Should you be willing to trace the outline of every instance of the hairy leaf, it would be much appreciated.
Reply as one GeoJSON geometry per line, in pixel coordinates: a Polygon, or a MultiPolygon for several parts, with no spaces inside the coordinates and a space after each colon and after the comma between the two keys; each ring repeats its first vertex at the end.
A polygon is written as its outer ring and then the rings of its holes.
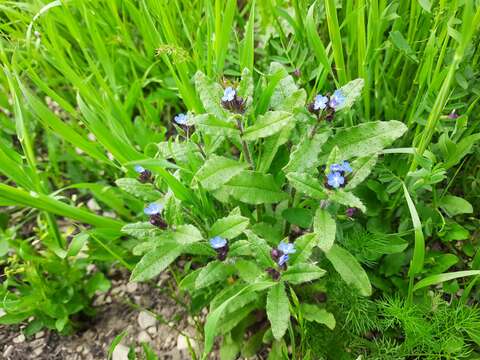
{"type": "Polygon", "coordinates": [[[290,318],[289,301],[285,290],[285,286],[283,282],[279,282],[274,286],[270,288],[267,297],[267,302],[266,306],[267,316],[270,322],[273,335],[277,340],[281,339],[285,333],[287,329],[290,318]]]}

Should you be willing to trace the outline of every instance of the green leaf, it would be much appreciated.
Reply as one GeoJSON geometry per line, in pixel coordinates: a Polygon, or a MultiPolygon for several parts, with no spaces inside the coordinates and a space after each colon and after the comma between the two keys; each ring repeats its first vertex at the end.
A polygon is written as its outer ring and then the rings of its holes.
{"type": "Polygon", "coordinates": [[[194,77],[195,85],[198,95],[202,102],[203,106],[207,113],[213,114],[216,117],[221,120],[227,119],[229,114],[221,105],[221,98],[223,95],[223,89],[220,84],[211,81],[207,78],[205,74],[198,70],[194,77]]]}
{"type": "Polygon", "coordinates": [[[255,140],[262,138],[268,137],[277,133],[283,129],[288,123],[294,120],[291,113],[283,111],[269,111],[263,115],[259,116],[256,121],[253,125],[245,129],[243,139],[250,141],[255,140]]]}
{"type": "Polygon", "coordinates": [[[469,270],[467,271],[460,271],[440,274],[432,275],[425,278],[416,283],[413,289],[415,291],[422,288],[432,285],[438,284],[455,279],[463,277],[480,275],[480,270],[469,270]]]}
{"type": "Polygon", "coordinates": [[[171,238],[178,244],[187,245],[198,242],[203,240],[202,234],[200,232],[195,226],[189,224],[187,225],[183,225],[177,226],[175,230],[171,234],[171,238]]]}
{"type": "Polygon", "coordinates": [[[313,218],[312,212],[310,209],[300,208],[287,208],[282,213],[282,217],[290,223],[297,225],[303,228],[307,228],[311,226],[313,218]]]}
{"type": "Polygon", "coordinates": [[[142,258],[136,265],[131,274],[130,281],[136,282],[148,280],[154,277],[160,273],[172,263],[182,252],[182,247],[174,243],[164,243],[145,254],[142,258]]]}
{"type": "Polygon", "coordinates": [[[230,303],[241,295],[250,292],[260,291],[268,288],[273,286],[274,282],[261,282],[248,285],[243,288],[234,295],[225,301],[218,307],[212,312],[208,316],[204,328],[205,332],[204,351],[202,356],[202,360],[206,359],[212,348],[214,342],[214,338],[219,325],[219,321],[223,313],[230,303]]]}
{"type": "Polygon", "coordinates": [[[314,231],[317,245],[322,251],[327,252],[331,248],[334,243],[336,234],[336,222],[326,210],[320,207],[319,207],[315,213],[314,224],[314,231]]]}
{"type": "Polygon", "coordinates": [[[300,309],[304,318],[308,321],[313,321],[325,325],[332,330],[335,328],[336,322],[334,316],[329,312],[324,309],[319,307],[315,305],[303,303],[300,305],[300,309]]]}
{"type": "Polygon", "coordinates": [[[415,62],[418,62],[418,59],[413,50],[410,46],[406,39],[404,37],[402,33],[396,30],[397,31],[391,31],[390,34],[390,39],[394,46],[407,57],[415,62]]]}
{"type": "Polygon", "coordinates": [[[421,222],[414,204],[406,187],[404,183],[402,183],[404,194],[410,213],[414,229],[415,236],[415,240],[413,256],[410,266],[409,271],[409,276],[412,277],[422,271],[424,263],[425,251],[425,243],[421,222]]]}
{"type": "Polygon", "coordinates": [[[313,264],[303,263],[300,263],[289,266],[286,271],[282,273],[281,277],[283,281],[286,281],[292,284],[300,284],[314,280],[315,280],[321,277],[325,274],[325,270],[324,270],[313,264]]]}
{"type": "Polygon", "coordinates": [[[332,264],[335,269],[346,283],[357,288],[362,296],[370,296],[372,292],[372,288],[367,274],[355,258],[355,257],[346,250],[339,246],[334,244],[329,251],[325,253],[326,257],[332,264]]]}
{"type": "MultiPolygon", "coordinates": [[[[78,255],[78,254],[87,242],[89,238],[90,234],[82,232],[75,236],[73,238],[68,248],[67,256],[74,256],[78,255]]],[[[0,256],[2,255],[0,249],[0,256]]]]}
{"type": "Polygon", "coordinates": [[[441,207],[450,217],[461,214],[473,213],[473,208],[471,204],[466,200],[460,197],[455,196],[451,195],[446,195],[440,199],[439,203],[439,207],[441,207]]]}
{"type": "Polygon", "coordinates": [[[195,176],[197,180],[201,183],[204,188],[211,191],[220,188],[221,186],[240,173],[248,166],[248,164],[220,156],[212,155],[197,172],[195,176]]]}
{"type": "Polygon", "coordinates": [[[105,292],[109,290],[111,286],[110,282],[105,276],[102,272],[96,272],[87,282],[85,286],[86,291],[89,296],[93,296],[94,295],[96,291],[105,292]]]}
{"type": "Polygon", "coordinates": [[[240,201],[250,204],[266,204],[279,202],[287,198],[287,194],[280,189],[276,183],[273,176],[269,174],[264,174],[251,171],[243,171],[234,177],[224,185],[224,186],[231,196],[240,201]]]}
{"type": "Polygon", "coordinates": [[[270,288],[267,297],[267,301],[266,306],[267,316],[270,322],[273,335],[277,340],[281,339],[285,333],[287,329],[290,319],[289,301],[285,290],[285,286],[283,282],[279,282],[274,286],[270,288]]]}
{"type": "Polygon", "coordinates": [[[283,169],[284,173],[297,172],[301,173],[306,172],[319,166],[318,157],[321,151],[323,145],[327,140],[331,134],[330,130],[322,133],[315,134],[313,138],[307,136],[302,139],[299,144],[295,146],[290,156],[290,159],[288,163],[283,169]]]}
{"type": "Polygon", "coordinates": [[[125,330],[115,337],[110,345],[107,358],[110,360],[112,359],[113,353],[115,349],[120,343],[123,339],[123,338],[129,333],[125,330]]]}
{"type": "Polygon", "coordinates": [[[254,86],[252,74],[248,68],[244,68],[242,72],[241,78],[237,91],[238,95],[245,101],[245,106],[247,110],[250,109],[252,101],[254,86]]]}
{"type": "Polygon", "coordinates": [[[354,103],[360,96],[362,90],[364,86],[364,80],[360,78],[351,81],[346,84],[339,89],[345,97],[345,101],[342,105],[337,107],[336,111],[338,111],[351,108],[354,103]]]}
{"type": "Polygon", "coordinates": [[[290,76],[284,66],[276,62],[272,62],[270,65],[269,74],[277,74],[278,72],[281,78],[275,88],[270,100],[270,107],[275,110],[283,110],[293,112],[293,110],[305,107],[306,97],[306,93],[304,89],[299,89],[291,75],[290,76]]]}
{"type": "Polygon", "coordinates": [[[258,267],[258,265],[252,261],[242,259],[235,261],[235,268],[237,269],[238,275],[241,279],[248,283],[253,283],[257,278],[263,274],[262,270],[258,267]]]}
{"type": "Polygon", "coordinates": [[[209,263],[204,267],[203,267],[195,281],[195,285],[196,289],[200,289],[211,285],[217,282],[225,280],[229,276],[233,273],[232,267],[222,262],[216,260],[209,263]]]}
{"type": "MultiPolygon", "coordinates": [[[[334,146],[338,146],[340,151],[339,157],[343,160],[347,160],[353,157],[361,156],[363,157],[375,154],[392,144],[394,140],[400,137],[406,132],[407,128],[403,123],[395,120],[387,121],[368,122],[355,126],[338,130],[335,136],[329,138],[322,149],[324,154],[329,154],[334,146]]],[[[320,163],[326,163],[328,155],[320,156],[320,163]]]]}
{"type": "Polygon", "coordinates": [[[134,237],[142,239],[161,235],[164,232],[148,222],[136,222],[138,223],[133,223],[125,225],[121,230],[122,232],[134,237]]]}
{"type": "Polygon", "coordinates": [[[351,190],[353,189],[367,178],[370,173],[372,169],[375,165],[378,157],[376,154],[371,156],[359,158],[352,162],[353,175],[351,179],[350,179],[345,187],[346,190],[351,190]]]}
{"type": "Polygon", "coordinates": [[[341,190],[334,190],[330,192],[330,199],[348,207],[354,207],[359,209],[363,212],[366,212],[366,208],[360,199],[359,199],[352,193],[347,191],[341,190]]]}
{"type": "Polygon", "coordinates": [[[232,239],[243,233],[244,230],[248,227],[249,223],[249,219],[240,215],[230,215],[220,219],[215,222],[210,230],[210,237],[220,236],[227,239],[232,239]]]}
{"type": "Polygon", "coordinates": [[[157,191],[153,185],[149,183],[141,184],[137,179],[129,178],[121,178],[115,181],[116,185],[129,194],[135,197],[143,200],[147,202],[158,200],[162,195],[159,191],[157,191]]]}
{"type": "Polygon", "coordinates": [[[219,119],[213,115],[209,114],[201,114],[193,117],[192,121],[199,130],[204,133],[215,136],[223,136],[231,138],[239,138],[240,132],[235,122],[230,118],[226,119],[228,120],[219,119]]]}
{"type": "Polygon", "coordinates": [[[300,192],[310,196],[317,200],[322,200],[327,198],[326,190],[323,186],[321,181],[308,174],[304,173],[299,173],[294,172],[286,174],[286,176],[292,186],[300,192]]]}
{"type": "Polygon", "coordinates": [[[431,12],[431,8],[432,4],[431,4],[430,0],[418,0],[419,3],[424,10],[429,13],[431,12]]]}
{"type": "Polygon", "coordinates": [[[303,263],[307,261],[310,257],[312,253],[312,250],[316,244],[316,239],[315,234],[309,233],[301,236],[295,240],[295,246],[296,252],[290,255],[289,262],[292,266],[298,263],[303,263]]]}
{"type": "Polygon", "coordinates": [[[250,230],[246,230],[245,232],[248,238],[248,240],[251,245],[255,259],[263,266],[266,267],[273,266],[273,261],[270,254],[271,250],[270,246],[266,242],[265,240],[259,237],[250,230]]]}
{"type": "Polygon", "coordinates": [[[273,161],[277,153],[279,148],[289,140],[291,132],[295,126],[295,122],[291,122],[286,125],[280,132],[266,139],[265,140],[262,145],[262,151],[258,161],[258,172],[268,172],[273,161]]]}

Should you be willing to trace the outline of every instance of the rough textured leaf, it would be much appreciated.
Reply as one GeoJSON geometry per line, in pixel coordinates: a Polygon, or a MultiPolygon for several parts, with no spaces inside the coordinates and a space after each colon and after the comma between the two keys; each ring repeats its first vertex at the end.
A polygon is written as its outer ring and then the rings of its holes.
{"type": "Polygon", "coordinates": [[[351,81],[346,84],[339,89],[345,97],[345,101],[342,105],[337,107],[337,110],[349,109],[360,96],[362,90],[364,86],[364,80],[360,78],[351,81]]]}
{"type": "Polygon", "coordinates": [[[325,270],[324,270],[313,264],[303,263],[293,265],[289,266],[285,272],[283,272],[281,278],[283,280],[293,284],[299,284],[310,281],[315,280],[321,277],[325,274],[325,270]]]}
{"type": "Polygon", "coordinates": [[[130,280],[135,282],[148,280],[156,276],[172,263],[182,252],[182,247],[174,243],[167,243],[159,246],[145,254],[142,258],[136,265],[131,274],[130,280]]]}
{"type": "Polygon", "coordinates": [[[243,137],[246,140],[254,140],[271,136],[282,130],[289,122],[294,121],[294,119],[291,114],[291,113],[283,111],[271,111],[259,116],[256,121],[253,125],[245,129],[243,137]]]}
{"type": "Polygon", "coordinates": [[[314,222],[314,228],[315,236],[317,244],[322,251],[327,252],[331,248],[334,243],[336,234],[336,222],[326,210],[320,207],[319,207],[315,213],[314,222]]]}
{"type": "Polygon", "coordinates": [[[307,261],[310,257],[312,253],[312,250],[316,244],[316,238],[314,233],[309,233],[301,236],[295,240],[295,246],[296,252],[290,255],[289,263],[293,266],[298,263],[303,263],[307,261]]]}
{"type": "Polygon", "coordinates": [[[195,176],[205,189],[210,190],[214,190],[219,188],[226,183],[232,178],[237,175],[249,165],[235,160],[220,156],[212,155],[198,171],[195,176]]]}
{"type": "Polygon", "coordinates": [[[212,261],[202,268],[195,281],[195,285],[196,289],[200,289],[208,286],[220,281],[222,281],[232,274],[233,270],[232,266],[219,261],[212,261]]]}
{"type": "Polygon", "coordinates": [[[274,286],[269,289],[267,296],[267,301],[266,306],[267,316],[270,322],[273,335],[277,340],[281,339],[285,333],[287,329],[290,318],[289,301],[285,290],[285,286],[283,282],[279,282],[274,286]]]}
{"type": "Polygon", "coordinates": [[[241,279],[248,283],[252,283],[264,273],[256,263],[252,261],[240,259],[235,262],[235,268],[237,269],[238,275],[241,279]]]}
{"type": "Polygon", "coordinates": [[[319,307],[315,305],[303,303],[300,306],[303,316],[307,321],[313,321],[325,325],[332,330],[335,328],[336,322],[333,314],[324,309],[319,307]]]}
{"type": "Polygon", "coordinates": [[[272,162],[275,157],[277,153],[279,148],[289,140],[290,136],[295,124],[296,123],[292,122],[286,125],[280,132],[266,139],[265,140],[262,147],[262,153],[259,158],[258,165],[258,172],[268,172],[272,162]]]}
{"type": "Polygon", "coordinates": [[[365,212],[366,208],[360,199],[359,199],[352,193],[347,191],[341,190],[335,190],[330,193],[330,199],[348,207],[354,207],[359,209],[363,212],[365,212]]]}
{"type": "Polygon", "coordinates": [[[248,227],[249,223],[249,219],[240,215],[230,215],[220,219],[215,222],[210,231],[210,237],[220,236],[227,239],[232,239],[243,233],[244,230],[248,227]]]}
{"type": "Polygon", "coordinates": [[[147,202],[151,202],[157,200],[162,196],[161,193],[154,188],[153,184],[147,183],[144,184],[139,182],[137,179],[129,178],[121,178],[115,181],[116,185],[126,192],[132,195],[137,198],[141,199],[147,202]]]}
{"type": "Polygon", "coordinates": [[[355,257],[346,250],[335,244],[325,253],[327,258],[332,264],[335,269],[346,283],[353,286],[358,289],[360,294],[363,296],[370,296],[372,292],[372,288],[367,274],[355,258],[355,257]]]}
{"type": "Polygon", "coordinates": [[[313,213],[310,209],[302,208],[287,208],[282,213],[282,217],[290,223],[297,225],[303,228],[307,228],[311,226],[313,218],[313,213]]]}
{"type": "Polygon", "coordinates": [[[189,224],[187,225],[183,225],[177,226],[175,230],[171,234],[172,239],[179,244],[186,245],[194,243],[203,240],[202,234],[200,232],[195,226],[189,224]]]}
{"type": "Polygon", "coordinates": [[[377,161],[378,155],[373,155],[368,157],[362,157],[357,159],[352,163],[353,175],[351,179],[348,182],[345,188],[347,190],[351,190],[353,189],[368,177],[372,169],[375,165],[377,161]]]}
{"type": "Polygon", "coordinates": [[[221,105],[221,98],[223,95],[223,90],[220,84],[211,81],[207,78],[205,74],[198,70],[194,77],[196,90],[202,102],[203,106],[207,113],[212,114],[219,119],[224,120],[228,118],[228,113],[221,105]]]}
{"type": "MultiPolygon", "coordinates": [[[[329,138],[323,147],[323,153],[329,154],[334,146],[338,146],[340,151],[340,156],[342,160],[347,160],[353,157],[371,155],[376,153],[392,144],[394,140],[400,137],[406,132],[407,128],[403,123],[395,120],[387,121],[368,122],[359,125],[339,130],[335,136],[329,138]]],[[[320,163],[326,163],[328,156],[324,155],[320,157],[320,163]]]]}
{"type": "Polygon", "coordinates": [[[219,136],[219,135],[231,138],[239,138],[240,132],[235,122],[230,120],[230,118],[224,119],[220,119],[211,114],[201,114],[193,117],[192,121],[199,130],[207,134],[215,136],[219,136]]]}
{"type": "Polygon", "coordinates": [[[293,152],[291,153],[289,162],[283,169],[285,173],[292,172],[307,172],[311,169],[318,167],[320,165],[318,159],[320,153],[323,145],[331,134],[331,131],[315,134],[313,138],[308,137],[304,137],[299,144],[295,146],[293,152]]]}
{"type": "Polygon", "coordinates": [[[251,245],[255,259],[263,266],[266,267],[273,266],[273,261],[270,255],[271,249],[269,245],[267,244],[265,240],[259,237],[251,231],[249,230],[245,231],[246,235],[247,233],[248,240],[251,245]]]}
{"type": "Polygon", "coordinates": [[[287,174],[287,178],[293,187],[299,191],[308,195],[318,200],[322,200],[327,198],[327,194],[325,189],[320,179],[315,178],[309,174],[292,172],[287,174]]]}
{"type": "Polygon", "coordinates": [[[248,171],[243,171],[234,177],[224,185],[230,195],[236,199],[249,204],[265,204],[278,202],[288,198],[287,194],[280,189],[276,183],[272,175],[268,174],[263,174],[258,172],[248,171]]]}
{"type": "Polygon", "coordinates": [[[135,237],[142,239],[161,235],[164,232],[148,222],[139,222],[137,223],[133,223],[125,225],[122,229],[122,232],[135,237]]]}

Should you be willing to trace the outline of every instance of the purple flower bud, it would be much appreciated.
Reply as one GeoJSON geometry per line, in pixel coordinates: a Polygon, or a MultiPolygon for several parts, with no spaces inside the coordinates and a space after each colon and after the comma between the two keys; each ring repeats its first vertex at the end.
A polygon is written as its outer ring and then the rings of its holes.
{"type": "Polygon", "coordinates": [[[348,207],[350,208],[347,208],[345,212],[347,214],[345,215],[351,218],[354,217],[355,213],[356,215],[357,209],[353,207],[348,207]]]}

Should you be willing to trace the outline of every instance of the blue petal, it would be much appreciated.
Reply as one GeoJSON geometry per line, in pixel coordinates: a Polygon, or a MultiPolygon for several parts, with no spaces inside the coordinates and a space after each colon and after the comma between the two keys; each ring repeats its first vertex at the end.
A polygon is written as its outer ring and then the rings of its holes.
{"type": "Polygon", "coordinates": [[[330,100],[330,106],[335,109],[342,107],[346,100],[346,98],[341,91],[341,90],[337,89],[331,97],[330,100]]]}
{"type": "Polygon", "coordinates": [[[285,254],[281,256],[278,261],[278,265],[281,266],[286,263],[289,259],[289,255],[287,254],[285,254]]]}
{"type": "Polygon", "coordinates": [[[145,170],[142,166],[138,165],[137,166],[136,164],[134,168],[135,172],[140,173],[144,172],[145,170]]]}
{"type": "Polygon", "coordinates": [[[325,96],[323,96],[320,94],[316,96],[314,102],[314,107],[313,105],[314,110],[318,110],[322,109],[322,110],[326,108],[328,102],[328,98],[325,96]]]}
{"type": "Polygon", "coordinates": [[[216,236],[209,241],[212,248],[217,249],[223,248],[227,243],[227,241],[223,238],[219,236],[216,236]]]}
{"type": "Polygon", "coordinates": [[[338,164],[331,164],[330,169],[331,172],[336,172],[343,171],[343,169],[342,165],[338,164]]]}
{"type": "Polygon", "coordinates": [[[153,215],[161,213],[163,209],[163,207],[161,204],[155,203],[151,203],[144,209],[144,213],[147,215],[153,215]]]}
{"type": "Polygon", "coordinates": [[[343,185],[345,181],[343,176],[338,172],[332,172],[334,173],[329,173],[327,177],[327,184],[334,188],[338,188],[342,185],[343,185]]]}
{"type": "Polygon", "coordinates": [[[182,113],[180,113],[174,117],[174,120],[177,124],[182,125],[186,125],[188,120],[188,116],[182,113]]]}
{"type": "Polygon", "coordinates": [[[347,173],[351,173],[353,171],[348,161],[343,161],[341,165],[343,171],[347,173]]]}
{"type": "Polygon", "coordinates": [[[222,101],[233,101],[235,97],[236,93],[235,89],[232,88],[232,87],[228,87],[224,90],[224,94],[222,98],[222,101]]]}
{"type": "Polygon", "coordinates": [[[285,254],[291,254],[297,252],[293,243],[289,243],[282,241],[281,241],[278,246],[278,250],[282,251],[285,254]]]}

